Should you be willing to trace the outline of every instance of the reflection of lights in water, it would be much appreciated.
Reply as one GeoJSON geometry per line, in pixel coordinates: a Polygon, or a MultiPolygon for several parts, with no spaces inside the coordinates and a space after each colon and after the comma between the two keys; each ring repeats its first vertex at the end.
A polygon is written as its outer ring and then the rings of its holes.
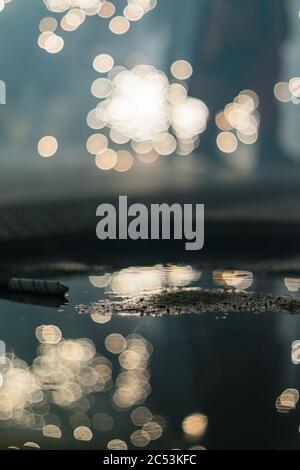
{"type": "Polygon", "coordinates": [[[99,288],[103,288],[107,286],[109,283],[111,278],[111,274],[107,273],[101,276],[89,276],[89,280],[91,284],[95,287],[99,288]]]}
{"type": "Polygon", "coordinates": [[[35,425],[35,414],[26,410],[37,403],[41,402],[44,398],[44,394],[39,385],[34,374],[27,368],[21,368],[14,363],[14,359],[7,358],[5,365],[1,365],[1,372],[3,379],[3,383],[0,390],[0,421],[11,421],[16,424],[35,425]]]}
{"type": "Polygon", "coordinates": [[[287,413],[291,411],[291,410],[295,408],[299,400],[299,392],[295,389],[289,388],[291,389],[286,389],[276,400],[276,401],[275,405],[278,412],[283,413],[287,413]]]}
{"type": "MultiPolygon", "coordinates": [[[[50,439],[62,439],[62,426],[57,416],[51,414],[50,409],[54,405],[64,409],[75,439],[86,442],[92,439],[96,431],[105,432],[118,428],[118,422],[115,413],[119,411],[128,410],[132,423],[139,429],[130,429],[128,441],[137,448],[144,448],[163,436],[166,424],[163,418],[154,414],[143,404],[151,392],[149,365],[153,348],[147,339],[137,334],[131,334],[126,337],[114,332],[106,335],[105,346],[110,353],[119,355],[120,368],[112,381],[112,365],[109,360],[98,354],[92,341],[86,338],[76,339],[63,339],[59,328],[54,325],[42,325],[36,329],[36,335],[41,343],[38,347],[38,353],[30,368],[25,362],[12,357],[0,371],[6,385],[7,404],[16,387],[15,382],[7,389],[7,369],[20,368],[32,377],[36,390],[32,392],[36,396],[28,401],[28,393],[31,393],[27,383],[22,393],[26,392],[26,400],[20,414],[18,407],[13,412],[14,418],[5,418],[6,423],[15,424],[27,428],[39,430],[44,437],[50,439]],[[99,410],[93,397],[106,390],[112,398],[113,412],[99,410]]],[[[164,269],[164,282],[172,284],[178,282],[190,282],[200,274],[189,266],[168,265],[164,269]]],[[[122,449],[128,447],[123,440],[113,439],[106,445],[110,449],[122,449]]],[[[0,399],[0,407],[6,402],[0,399]]],[[[63,437],[68,436],[64,429],[63,437]]]]}
{"type": "Polygon", "coordinates": [[[300,286],[300,279],[298,278],[285,278],[284,281],[284,283],[287,289],[291,292],[296,292],[299,290],[300,286]]]}
{"type": "Polygon", "coordinates": [[[224,153],[232,153],[237,150],[239,141],[247,145],[253,144],[257,141],[259,125],[259,116],[257,110],[259,103],[259,99],[256,93],[251,90],[244,90],[239,93],[232,102],[226,105],[223,111],[218,112],[215,117],[216,126],[221,130],[217,137],[217,147],[224,153]]]}
{"type": "Polygon", "coordinates": [[[143,427],[143,431],[147,432],[151,440],[155,440],[159,439],[162,435],[163,431],[162,426],[158,423],[154,421],[153,421],[146,423],[143,427]]]}
{"type": "Polygon", "coordinates": [[[26,448],[35,449],[40,449],[40,447],[37,443],[33,442],[29,442],[31,441],[24,443],[24,447],[26,448]]]}
{"type": "Polygon", "coordinates": [[[92,431],[87,427],[85,426],[80,426],[76,428],[75,427],[74,434],[75,439],[85,441],[89,441],[92,439],[93,435],[92,431]]]}
{"type": "Polygon", "coordinates": [[[108,431],[112,429],[114,425],[114,422],[112,417],[106,413],[98,413],[94,415],[92,419],[92,423],[93,427],[99,431],[103,432],[108,431]]]}
{"type": "Polygon", "coordinates": [[[97,311],[91,312],[91,319],[96,323],[100,324],[104,324],[109,322],[111,318],[111,315],[109,314],[104,314],[96,310],[97,311]]]}
{"type": "Polygon", "coordinates": [[[61,423],[60,418],[56,415],[50,412],[45,415],[44,416],[45,421],[45,425],[47,425],[51,424],[56,426],[60,428],[61,427],[61,423]]]}
{"type": "MultiPolygon", "coordinates": [[[[108,359],[98,354],[93,342],[89,338],[73,339],[64,339],[59,328],[54,325],[40,325],[36,330],[36,336],[40,342],[37,355],[31,366],[11,355],[6,358],[5,364],[0,366],[0,375],[3,379],[3,384],[0,388],[0,419],[7,425],[15,425],[40,431],[47,438],[58,439],[62,437],[60,419],[51,413],[51,408],[57,406],[65,411],[75,439],[88,442],[96,431],[105,432],[114,428],[114,421],[109,412],[94,412],[95,396],[101,392],[108,392],[113,404],[114,412],[128,410],[132,423],[141,429],[131,430],[130,442],[138,448],[142,448],[162,436],[165,426],[164,418],[153,414],[144,404],[151,391],[149,366],[153,348],[150,342],[141,335],[131,334],[125,337],[115,332],[109,332],[105,340],[105,346],[110,353],[118,355],[120,367],[112,382],[112,365],[108,359]]],[[[162,271],[163,283],[168,284],[191,282],[200,275],[188,265],[178,266],[153,267],[162,271]]],[[[104,286],[112,277],[108,274],[89,278],[94,284],[104,286]]],[[[127,446],[124,442],[117,439],[109,442],[108,446],[127,446]]]]}
{"type": "Polygon", "coordinates": [[[120,355],[119,360],[120,364],[124,369],[129,370],[137,369],[139,367],[140,363],[140,358],[138,354],[134,351],[128,350],[130,351],[125,351],[120,355]]]}
{"type": "Polygon", "coordinates": [[[109,441],[107,445],[107,448],[110,450],[127,450],[127,445],[125,441],[118,439],[114,439],[110,441],[109,441]]]}
{"type": "Polygon", "coordinates": [[[143,426],[152,420],[153,416],[151,412],[147,407],[142,406],[137,408],[131,413],[131,419],[133,423],[137,426],[143,426]]]}
{"type": "Polygon", "coordinates": [[[82,412],[90,407],[89,395],[109,389],[112,373],[110,361],[102,356],[97,355],[95,347],[92,341],[88,339],[68,340],[62,339],[60,329],[51,325],[43,326],[36,328],[36,334],[41,343],[38,349],[38,355],[34,360],[31,368],[24,362],[8,354],[5,361],[0,367],[0,371],[3,381],[0,391],[0,421],[29,428],[43,430],[44,435],[51,437],[60,437],[57,428],[59,429],[59,420],[49,414],[49,402],[63,408],[76,408],[82,412]]]}
{"type": "Polygon", "coordinates": [[[187,436],[194,437],[192,438],[201,437],[205,432],[207,427],[208,421],[208,417],[200,413],[196,413],[191,415],[190,415],[185,418],[182,423],[182,428],[184,432],[187,436]]]}
{"type": "Polygon", "coordinates": [[[300,340],[297,340],[292,343],[291,353],[291,357],[292,363],[296,365],[299,364],[300,364],[300,340]]]}
{"type": "Polygon", "coordinates": [[[191,266],[187,265],[186,266],[182,265],[169,265],[164,268],[165,272],[166,280],[166,284],[169,286],[176,287],[185,286],[200,279],[202,273],[191,266]]]}
{"type": "Polygon", "coordinates": [[[131,434],[130,439],[132,443],[135,447],[146,447],[151,441],[151,439],[149,435],[146,431],[142,430],[136,430],[131,434]]]}
{"type": "MultiPolygon", "coordinates": [[[[142,403],[150,393],[151,389],[149,381],[150,377],[147,369],[150,357],[153,349],[151,344],[140,335],[129,335],[126,339],[127,343],[125,351],[121,352],[119,359],[121,370],[116,379],[115,386],[115,390],[112,399],[116,407],[122,409],[130,408],[137,403],[142,403]]],[[[132,420],[138,421],[143,425],[146,421],[142,418],[143,414],[152,417],[151,412],[146,413],[146,409],[142,408],[141,410],[133,412],[132,420]]]]}
{"type": "MultiPolygon", "coordinates": [[[[149,373],[149,354],[151,347],[145,338],[138,335],[130,335],[126,338],[119,338],[119,333],[110,333],[106,338],[105,345],[110,338],[115,338],[117,346],[125,342],[128,351],[132,351],[139,356],[140,363],[138,367],[132,370],[124,369],[119,371],[113,392],[120,388],[121,401],[125,406],[126,413],[122,413],[122,416],[128,416],[129,412],[133,424],[141,429],[130,429],[128,442],[138,448],[143,448],[162,436],[163,426],[160,421],[154,416],[148,408],[141,406],[132,409],[131,406],[139,405],[140,401],[131,404],[138,396],[137,389],[146,388],[150,378],[149,373]]],[[[77,438],[87,441],[90,433],[98,431],[105,432],[113,429],[114,421],[108,413],[97,413],[93,416],[94,408],[87,414],[90,405],[86,396],[82,396],[68,412],[73,413],[70,419],[71,426],[78,432],[77,428],[84,427],[86,431],[86,438],[79,433],[77,438]],[[74,407],[80,403],[83,411],[74,413],[74,407]]],[[[80,361],[85,357],[89,364],[94,354],[91,342],[87,342],[88,354],[83,353],[81,347],[77,349],[72,340],[64,340],[60,341],[71,341],[71,344],[63,348],[63,359],[61,365],[64,369],[64,380],[69,381],[69,372],[65,367],[69,368],[69,363],[75,362],[74,356],[78,356],[80,361]]],[[[184,435],[198,438],[202,436],[201,428],[205,428],[206,418],[197,413],[186,418],[183,422],[184,435]],[[202,419],[196,418],[200,415],[202,419]]],[[[281,396],[279,408],[286,411],[294,405],[297,399],[297,391],[288,389],[281,396]]],[[[175,283],[178,275],[181,283],[181,266],[164,266],[164,282],[175,283]]],[[[51,438],[59,438],[61,428],[55,424],[51,425],[45,424],[42,430],[44,436],[51,438]]],[[[109,449],[120,449],[127,448],[126,442],[115,439],[107,444],[109,449]]],[[[123,433],[118,432],[119,424],[115,414],[113,414],[115,421],[114,434],[109,433],[106,442],[112,437],[121,437],[128,440],[123,433]]],[[[54,349],[47,344],[39,346],[39,356],[45,350],[51,360],[52,352],[58,345],[54,345],[54,349]]],[[[91,370],[87,370],[87,375],[79,373],[78,380],[84,376],[84,383],[93,383],[94,375],[91,370]]],[[[192,280],[196,271],[185,265],[183,270],[187,279],[192,280]]],[[[104,366],[107,373],[111,376],[111,368],[103,357],[95,366],[104,366]]],[[[111,353],[118,354],[124,352],[122,347],[115,349],[113,340],[111,353]]],[[[191,446],[190,450],[206,450],[201,445],[191,446]]],[[[230,281],[231,272],[227,271],[224,278],[230,281]]],[[[200,439],[195,441],[186,441],[192,443],[201,441],[200,439]]],[[[243,271],[233,271],[242,275],[243,271]]],[[[104,285],[107,283],[100,280],[100,284],[104,285]]],[[[146,395],[142,394],[142,401],[146,395]]],[[[53,336],[50,334],[50,343],[53,336]]],[[[112,412],[116,413],[116,407],[112,412]]],[[[105,280],[111,277],[108,275],[105,280]]]]}
{"type": "Polygon", "coordinates": [[[113,293],[119,296],[126,296],[135,295],[138,293],[160,289],[163,285],[163,272],[162,267],[159,265],[152,268],[127,268],[113,274],[110,282],[109,287],[113,293]]]}
{"type": "Polygon", "coordinates": [[[43,428],[43,435],[46,437],[60,439],[62,434],[60,428],[54,425],[45,425],[43,428]]]}
{"type": "Polygon", "coordinates": [[[74,429],[80,427],[90,428],[91,426],[91,421],[89,417],[86,414],[82,413],[75,413],[71,415],[69,421],[70,422],[70,426],[74,429]]]}
{"type": "Polygon", "coordinates": [[[214,282],[220,285],[231,287],[241,290],[247,289],[252,286],[253,282],[253,273],[246,271],[237,271],[226,270],[222,271],[213,271],[213,278],[214,282]]]}
{"type": "Polygon", "coordinates": [[[57,326],[53,325],[42,325],[38,327],[37,327],[35,332],[36,336],[40,343],[54,344],[58,344],[62,338],[62,334],[60,330],[57,326]]]}
{"type": "MultiPolygon", "coordinates": [[[[72,408],[72,410],[79,413],[83,413],[87,411],[95,404],[94,401],[93,395],[88,395],[90,396],[85,396],[80,398],[75,404],[72,408]]],[[[103,360],[105,359],[103,358],[102,358],[103,360]]]]}
{"type": "Polygon", "coordinates": [[[111,278],[107,286],[107,291],[121,297],[125,296],[134,296],[146,292],[156,291],[168,286],[175,287],[186,286],[198,280],[201,276],[201,272],[188,265],[168,265],[166,266],[158,265],[151,267],[132,267],[123,269],[112,274],[111,278]]]}
{"type": "Polygon", "coordinates": [[[105,342],[106,349],[110,352],[114,354],[121,354],[126,348],[127,344],[126,339],[120,334],[116,333],[112,333],[106,337],[105,342]]]}

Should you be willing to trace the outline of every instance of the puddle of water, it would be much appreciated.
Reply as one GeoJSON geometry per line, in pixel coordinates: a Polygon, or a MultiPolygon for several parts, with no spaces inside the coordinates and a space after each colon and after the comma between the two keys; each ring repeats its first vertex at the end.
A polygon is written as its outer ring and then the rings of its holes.
{"type": "Polygon", "coordinates": [[[7,358],[0,363],[0,448],[31,446],[36,444],[41,448],[104,449],[108,447],[152,449],[185,449],[202,446],[209,449],[273,449],[300,448],[299,424],[300,418],[296,392],[286,393],[275,407],[276,399],[287,389],[300,388],[297,343],[293,347],[293,358],[291,354],[292,344],[300,338],[300,315],[262,313],[243,313],[188,315],[173,317],[136,317],[104,316],[96,310],[92,315],[81,313],[80,307],[105,299],[119,300],[131,295],[155,291],[165,287],[188,286],[242,288],[255,291],[298,296],[299,280],[277,277],[261,279],[246,272],[237,272],[214,269],[202,271],[197,266],[159,266],[139,268],[124,268],[114,272],[106,270],[100,275],[79,275],[59,278],[70,287],[69,303],[59,309],[0,300],[1,340],[5,343],[7,358]]]}

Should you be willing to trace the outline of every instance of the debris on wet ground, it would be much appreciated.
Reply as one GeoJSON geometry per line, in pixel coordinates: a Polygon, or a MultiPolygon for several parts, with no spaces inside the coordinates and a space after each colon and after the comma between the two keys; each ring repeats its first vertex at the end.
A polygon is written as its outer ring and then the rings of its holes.
{"type": "Polygon", "coordinates": [[[293,296],[278,296],[269,294],[220,289],[184,288],[169,288],[158,292],[145,295],[141,295],[120,301],[112,301],[108,300],[96,302],[86,305],[78,305],[77,308],[78,313],[109,315],[115,314],[125,316],[151,316],[172,315],[214,313],[252,312],[259,313],[269,312],[278,313],[300,313],[300,298],[293,296]]]}

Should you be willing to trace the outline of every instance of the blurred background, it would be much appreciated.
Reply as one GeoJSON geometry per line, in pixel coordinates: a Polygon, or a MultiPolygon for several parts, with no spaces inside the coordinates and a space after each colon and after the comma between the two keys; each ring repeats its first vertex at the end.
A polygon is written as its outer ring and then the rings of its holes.
{"type": "MultiPolygon", "coordinates": [[[[170,182],[171,172],[174,187],[196,187],[202,184],[201,174],[214,178],[236,171],[250,173],[267,163],[281,172],[283,167],[297,166],[300,145],[298,129],[300,86],[297,80],[300,49],[299,1],[283,0],[253,2],[241,1],[237,10],[233,2],[199,0],[191,0],[186,4],[178,0],[171,1],[161,0],[138,21],[131,21],[129,30],[124,34],[115,34],[110,28],[111,17],[122,15],[127,2],[119,0],[115,2],[116,12],[109,18],[100,17],[101,13],[90,14],[80,26],[71,31],[61,28],[59,23],[69,10],[61,1],[62,8],[58,12],[54,2],[11,0],[0,13],[0,78],[7,83],[7,104],[0,107],[1,175],[2,198],[28,197],[38,187],[35,197],[54,197],[53,182],[62,179],[64,195],[67,175],[71,192],[78,191],[76,176],[84,177],[90,192],[93,187],[106,186],[118,193],[120,187],[132,191],[139,186],[140,177],[145,177],[144,183],[149,190],[163,188],[170,182]],[[107,134],[109,129],[91,129],[87,123],[87,114],[100,102],[91,92],[91,84],[101,75],[93,67],[93,59],[99,54],[109,54],[114,60],[114,65],[130,68],[139,63],[148,63],[163,72],[171,83],[179,83],[189,87],[189,94],[203,101],[208,107],[210,114],[207,131],[193,136],[195,144],[191,152],[187,141],[182,155],[176,155],[176,149],[170,155],[152,156],[152,163],[146,163],[128,143],[120,145],[113,141],[109,144],[114,150],[125,149],[133,155],[133,163],[129,170],[120,174],[114,170],[106,171],[96,168],[94,160],[86,150],[86,141],[92,133],[107,134]],[[215,122],[216,115],[232,102],[245,88],[257,93],[260,104],[256,103],[255,115],[258,125],[258,136],[251,128],[243,134],[240,123],[224,123],[219,115],[219,129],[215,122]],[[49,53],[38,45],[40,20],[53,16],[58,22],[56,33],[64,39],[64,47],[57,53],[49,53]],[[57,139],[59,146],[54,158],[40,158],[36,145],[42,137],[51,135],[57,139]],[[171,75],[170,68],[177,60],[187,60],[193,67],[193,75],[179,73],[171,75]],[[228,129],[234,137],[222,134],[217,145],[216,136],[228,129]],[[22,181],[22,189],[18,186],[17,181],[22,181]],[[187,76],[186,81],[180,80],[181,76],[187,76]]],[[[231,119],[249,120],[242,109],[236,109],[240,116],[231,119]]]]}
{"type": "Polygon", "coordinates": [[[300,151],[299,121],[300,105],[300,0],[26,0],[0,0],[0,103],[0,141],[0,234],[1,276],[35,277],[59,279],[70,287],[70,296],[52,305],[49,300],[1,292],[2,337],[7,349],[7,359],[0,370],[0,448],[14,447],[45,448],[118,448],[136,447],[193,449],[214,448],[299,448],[299,418],[293,411],[300,396],[296,389],[299,382],[295,365],[299,364],[298,315],[274,314],[262,305],[260,315],[251,313],[187,315],[152,317],[103,314],[102,303],[166,288],[248,289],[278,295],[299,295],[300,151]],[[205,248],[200,252],[185,252],[183,241],[98,242],[95,234],[97,205],[105,201],[116,202],[118,196],[126,194],[131,202],[205,203],[205,248]],[[138,358],[136,364],[124,363],[124,354],[138,358]],[[28,388],[28,378],[38,378],[38,387],[28,388]],[[47,393],[50,376],[55,393],[47,393]],[[135,427],[145,425],[146,434],[135,427]]]}
{"type": "MultiPolygon", "coordinates": [[[[239,1],[211,0],[192,0],[188,2],[160,0],[101,1],[97,0],[0,0],[0,78],[6,85],[6,104],[0,106],[1,172],[0,171],[1,206],[23,210],[24,205],[92,201],[91,212],[81,206],[80,212],[94,226],[94,209],[103,200],[126,194],[137,200],[190,200],[206,204],[207,221],[227,223],[246,221],[259,236],[272,233],[285,225],[294,243],[298,243],[295,227],[299,220],[299,156],[300,142],[298,128],[300,107],[299,48],[300,37],[299,2],[292,0],[239,1]],[[268,223],[269,231],[260,230],[268,223]]],[[[16,222],[8,224],[2,211],[2,239],[12,237],[16,222]]],[[[31,211],[31,222],[38,219],[31,211]]],[[[243,235],[249,236],[248,226],[243,235]]]]}

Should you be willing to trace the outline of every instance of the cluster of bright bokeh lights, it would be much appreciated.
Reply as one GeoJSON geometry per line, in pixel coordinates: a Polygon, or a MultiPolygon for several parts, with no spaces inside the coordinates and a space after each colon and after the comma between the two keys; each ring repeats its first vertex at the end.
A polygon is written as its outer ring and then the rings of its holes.
{"type": "MultiPolygon", "coordinates": [[[[185,60],[176,60],[170,68],[170,76],[150,65],[137,63],[130,68],[116,65],[113,57],[103,51],[93,59],[93,68],[100,76],[91,84],[91,94],[100,101],[87,114],[87,125],[95,132],[88,137],[86,144],[87,151],[95,157],[95,165],[102,170],[114,170],[121,173],[129,171],[136,162],[153,163],[161,156],[177,155],[182,156],[191,155],[198,146],[201,134],[206,130],[209,112],[204,102],[188,95],[188,86],[187,81],[192,76],[193,70],[191,64],[185,60]]],[[[51,53],[60,52],[64,45],[64,40],[57,30],[74,31],[85,21],[86,17],[97,15],[102,18],[109,19],[109,28],[113,34],[123,34],[127,32],[131,23],[139,20],[157,5],[157,0],[128,0],[122,7],[122,16],[112,2],[100,0],[44,0],[47,9],[54,14],[62,15],[57,19],[52,16],[43,18],[39,24],[40,34],[38,41],[40,47],[51,53]]],[[[241,93],[216,116],[216,123],[221,132],[218,134],[216,144],[220,151],[226,154],[236,152],[239,142],[250,145],[256,142],[258,137],[259,117],[257,110],[258,97],[252,90],[246,90],[241,93]]],[[[44,136],[38,143],[38,153],[44,157],[50,157],[56,154],[58,147],[57,139],[53,136],[44,136]]]]}
{"type": "Polygon", "coordinates": [[[101,276],[90,276],[89,279],[93,287],[104,288],[106,293],[118,297],[129,297],[145,293],[154,292],[169,287],[183,287],[199,280],[203,273],[189,265],[169,265],[165,266],[160,264],[150,267],[130,267],[111,273],[107,273],[101,276]]]}
{"type": "MultiPolygon", "coordinates": [[[[165,435],[167,427],[166,418],[151,411],[145,403],[151,392],[151,359],[154,349],[150,341],[135,332],[124,336],[117,332],[110,332],[105,338],[102,352],[98,352],[93,341],[89,338],[69,339],[64,338],[61,329],[53,324],[41,324],[35,328],[35,337],[39,343],[36,356],[30,364],[11,353],[7,353],[0,365],[0,421],[7,427],[19,427],[29,429],[48,439],[63,439],[66,432],[66,423],[62,423],[57,409],[63,409],[75,440],[87,442],[97,438],[97,433],[114,432],[114,438],[107,439],[106,447],[111,450],[126,450],[131,447],[144,448],[165,435]],[[120,437],[115,415],[119,410],[124,417],[124,411],[128,413],[130,431],[128,438],[120,437]],[[99,411],[96,400],[99,394],[108,396],[108,405],[99,411]],[[109,402],[112,408],[110,412],[109,402]]],[[[147,292],[169,286],[182,286],[192,283],[200,278],[201,272],[189,265],[158,265],[150,267],[139,268],[131,267],[99,276],[90,276],[89,280],[94,287],[103,288],[109,296],[127,297],[135,294],[133,284],[140,292],[147,292]]],[[[182,429],[184,437],[194,451],[206,449],[197,443],[206,431],[208,420],[207,415],[197,412],[182,418],[182,429]]],[[[97,311],[97,303],[88,305],[78,305],[76,309],[79,314],[88,314],[88,318],[100,325],[111,320],[111,315],[105,315],[97,311]]],[[[37,449],[41,447],[38,436],[35,441],[28,441],[23,444],[24,448],[37,449]]],[[[9,445],[10,449],[19,449],[17,445],[9,445]]]]}
{"type": "Polygon", "coordinates": [[[288,388],[282,392],[280,396],[277,397],[275,405],[276,409],[279,413],[288,413],[295,408],[299,400],[299,393],[297,389],[292,388],[288,388]]]}
{"type": "MultiPolygon", "coordinates": [[[[118,430],[115,424],[115,420],[107,407],[105,411],[93,410],[97,394],[107,392],[110,396],[114,412],[129,410],[130,425],[133,429],[127,441],[116,437],[107,441],[106,447],[111,450],[127,450],[130,445],[141,449],[162,437],[165,432],[167,423],[164,417],[154,414],[144,403],[151,391],[149,366],[153,348],[152,344],[141,335],[136,333],[130,334],[126,337],[119,333],[111,333],[106,336],[104,344],[107,353],[117,358],[119,369],[115,369],[111,360],[96,351],[95,344],[89,338],[71,339],[64,339],[59,326],[42,324],[36,328],[35,334],[39,343],[37,354],[31,365],[8,352],[0,364],[0,422],[5,423],[6,427],[16,426],[40,433],[46,439],[60,439],[64,437],[65,424],[62,425],[60,417],[55,412],[56,407],[62,408],[68,418],[74,439],[87,442],[95,438],[95,432],[105,433],[114,430],[117,436],[118,430]],[[115,377],[113,381],[113,368],[115,377]]],[[[194,413],[185,417],[182,422],[182,430],[187,441],[193,443],[204,435],[209,420],[203,413],[194,413]]],[[[28,441],[23,444],[24,448],[40,449],[38,437],[36,441],[28,441]]],[[[205,450],[201,445],[195,444],[190,449],[205,450]]],[[[19,449],[14,445],[10,445],[9,449],[19,449]]],[[[186,279],[185,269],[182,276],[186,279]]]]}
{"type": "MultiPolygon", "coordinates": [[[[285,414],[289,413],[296,408],[299,400],[299,391],[294,388],[287,388],[276,398],[275,404],[276,410],[280,413],[285,414]]],[[[291,346],[291,360],[294,365],[300,365],[300,340],[295,340],[291,346]]],[[[300,285],[300,280],[295,278],[285,278],[285,284],[288,290],[294,292],[298,290],[300,285]]]]}
{"type": "MultiPolygon", "coordinates": [[[[107,74],[96,79],[91,86],[91,94],[100,101],[88,114],[87,123],[90,128],[102,132],[93,133],[88,139],[86,145],[88,152],[95,156],[95,165],[102,170],[114,170],[118,172],[127,172],[137,159],[145,163],[151,163],[157,160],[159,156],[178,155],[190,155],[198,145],[200,134],[205,131],[208,117],[208,109],[202,101],[188,96],[188,88],[186,82],[192,75],[192,67],[186,60],[178,60],[171,65],[172,82],[170,82],[166,74],[149,65],[136,64],[132,69],[114,65],[114,60],[109,54],[103,53],[94,58],[93,67],[98,74],[107,74]]],[[[51,13],[61,15],[57,20],[54,16],[45,16],[39,23],[40,35],[37,41],[40,47],[50,53],[59,53],[64,46],[64,40],[58,32],[58,28],[64,31],[74,31],[84,22],[87,16],[97,15],[102,18],[109,19],[109,28],[113,34],[123,34],[127,32],[131,23],[139,20],[149,11],[155,8],[158,0],[129,0],[123,4],[122,16],[112,2],[99,0],[44,0],[45,5],[51,13]]],[[[51,158],[58,151],[58,142],[56,137],[49,135],[41,138],[37,147],[39,155],[51,158]]]]}
{"type": "MultiPolygon", "coordinates": [[[[87,150],[94,155],[97,167],[103,170],[115,170],[119,172],[127,172],[133,165],[136,158],[145,163],[153,163],[160,156],[175,154],[180,155],[191,155],[199,143],[199,137],[205,130],[209,111],[203,102],[188,96],[188,88],[185,82],[192,74],[192,66],[184,60],[177,61],[171,66],[172,81],[162,72],[149,65],[137,65],[130,70],[115,65],[112,57],[104,53],[96,57],[93,64],[95,70],[100,73],[108,73],[107,77],[99,78],[92,83],[91,92],[95,97],[102,100],[88,115],[87,122],[90,128],[97,130],[107,128],[108,134],[94,134],[87,140],[87,150]],[[122,146],[116,151],[115,146],[122,146]],[[110,148],[110,142],[114,148],[110,148]]],[[[125,34],[130,28],[131,24],[142,19],[144,15],[155,8],[158,0],[130,0],[119,2],[100,0],[42,0],[45,6],[52,16],[46,16],[40,21],[38,43],[41,48],[51,54],[59,53],[64,47],[63,33],[77,30],[89,16],[96,16],[108,22],[108,27],[113,34],[120,35],[125,34]]],[[[244,90],[237,97],[215,116],[216,125],[220,131],[217,137],[216,144],[219,150],[226,154],[234,153],[238,148],[240,143],[248,145],[257,143],[259,129],[258,98],[253,90],[244,90]]],[[[274,95],[279,102],[299,104],[300,99],[300,77],[295,76],[288,82],[281,81],[274,85],[274,95]]],[[[44,157],[50,157],[56,154],[58,147],[57,139],[53,136],[45,136],[38,142],[38,153],[44,157]]],[[[0,0],[0,13],[9,3],[13,0],[0,0]]]]}
{"type": "Polygon", "coordinates": [[[246,144],[246,145],[255,144],[258,138],[259,125],[260,121],[259,115],[257,110],[259,103],[259,99],[256,93],[251,90],[243,90],[234,98],[233,102],[226,105],[223,111],[221,111],[216,115],[215,120],[217,126],[220,131],[217,137],[217,147],[224,153],[232,153],[237,150],[239,143],[246,144]]]}
{"type": "Polygon", "coordinates": [[[114,60],[109,54],[101,54],[95,57],[93,64],[95,71],[106,76],[97,78],[91,85],[91,94],[100,101],[87,115],[87,125],[94,130],[103,131],[92,134],[87,141],[87,151],[95,156],[96,166],[103,170],[115,169],[120,172],[128,171],[132,166],[136,158],[145,163],[153,163],[159,156],[180,155],[190,155],[199,143],[199,136],[205,131],[209,114],[206,105],[199,99],[188,97],[188,87],[186,81],[192,74],[192,67],[186,60],[178,60],[171,65],[172,82],[166,74],[149,65],[139,64],[130,69],[119,66],[114,66],[114,60]],[[115,151],[117,145],[120,149],[115,151]]]}
{"type": "Polygon", "coordinates": [[[64,38],[60,35],[64,32],[71,32],[77,30],[89,16],[95,16],[109,21],[108,26],[111,32],[117,35],[125,34],[130,28],[131,24],[143,18],[146,13],[155,8],[158,0],[130,0],[121,2],[121,11],[118,11],[120,6],[120,1],[115,5],[113,2],[104,0],[43,0],[46,7],[51,13],[59,15],[59,18],[51,17],[44,17],[40,22],[39,26],[40,34],[38,40],[39,46],[47,52],[52,54],[60,52],[64,46],[64,38]]]}
{"type": "MultiPolygon", "coordinates": [[[[296,76],[291,78],[288,82],[286,81],[281,81],[275,84],[274,89],[274,94],[277,100],[283,103],[288,103],[299,104],[300,100],[300,76],[296,76]]],[[[299,12],[299,19],[300,17],[300,10],[299,12]]]]}
{"type": "Polygon", "coordinates": [[[2,12],[7,4],[11,2],[13,0],[0,0],[0,12],[2,12]]]}
{"type": "Polygon", "coordinates": [[[290,102],[295,104],[299,104],[300,100],[300,77],[292,77],[289,82],[278,82],[274,87],[274,94],[277,99],[282,103],[286,103],[290,102]]]}
{"type": "MultiPolygon", "coordinates": [[[[145,404],[151,390],[150,362],[154,346],[140,334],[132,333],[125,336],[117,332],[111,332],[105,337],[102,353],[98,352],[93,341],[87,338],[65,339],[59,327],[51,324],[43,324],[36,327],[35,335],[39,343],[36,356],[31,365],[11,353],[7,353],[0,365],[0,421],[7,426],[16,426],[31,429],[50,439],[60,439],[64,437],[65,428],[55,411],[56,407],[63,409],[68,419],[74,439],[87,442],[96,438],[96,432],[104,433],[112,430],[116,431],[115,438],[106,441],[107,448],[113,450],[126,450],[131,446],[143,448],[162,437],[166,431],[166,419],[153,413],[145,404]],[[127,439],[117,437],[117,428],[113,415],[116,410],[129,411],[130,425],[134,427],[127,439]],[[114,412],[110,412],[108,407],[103,410],[95,409],[96,395],[108,393],[114,412]]],[[[88,277],[94,287],[102,289],[111,297],[130,297],[155,291],[169,287],[189,285],[200,279],[202,273],[196,268],[186,264],[170,264],[145,267],[130,267],[108,273],[88,277]]],[[[227,289],[242,290],[249,289],[253,283],[253,273],[249,271],[219,269],[212,272],[212,279],[218,285],[227,289]]],[[[198,450],[206,449],[198,443],[205,433],[208,425],[208,417],[204,414],[197,411],[183,418],[182,429],[185,439],[193,444],[188,448],[198,450]]],[[[293,388],[286,388],[276,400],[276,410],[281,413],[288,413],[295,408],[299,399],[299,392],[293,388]]],[[[77,306],[78,314],[86,314],[96,323],[102,324],[111,320],[111,316],[97,311],[100,305],[94,304],[77,306]]],[[[300,364],[300,341],[296,340],[291,347],[291,359],[294,364],[300,364]]],[[[297,291],[300,287],[300,278],[284,278],[284,284],[289,291],[297,291]]],[[[29,441],[23,444],[25,448],[40,448],[40,443],[29,441]]],[[[13,445],[9,448],[18,448],[13,445]]]]}
{"type": "MultiPolygon", "coordinates": [[[[115,428],[113,417],[107,412],[89,412],[95,404],[96,394],[108,392],[114,411],[130,410],[131,425],[135,426],[130,436],[130,443],[136,447],[146,447],[150,442],[161,438],[166,426],[165,418],[155,415],[143,404],[151,391],[149,365],[153,349],[152,344],[142,336],[134,333],[125,337],[119,333],[110,333],[105,338],[104,347],[109,354],[116,357],[119,366],[115,371],[115,380],[113,380],[113,364],[108,358],[96,351],[95,344],[89,338],[73,339],[64,339],[61,330],[55,325],[39,325],[35,332],[39,345],[36,356],[31,365],[8,352],[0,364],[0,421],[8,426],[17,426],[41,432],[44,437],[58,439],[64,437],[60,418],[54,411],[56,407],[62,408],[69,417],[69,423],[73,431],[74,440],[89,441],[93,439],[95,431],[106,432],[115,428]]],[[[107,442],[107,449],[127,449],[128,445],[124,440],[116,438],[107,442]]],[[[24,447],[39,448],[39,444],[35,442],[26,442],[24,447]]],[[[116,435],[119,429],[115,429],[116,435]]]]}
{"type": "MultiPolygon", "coordinates": [[[[278,412],[282,414],[288,414],[295,409],[299,401],[299,390],[292,388],[287,388],[277,397],[275,403],[275,407],[278,412]]],[[[300,365],[300,340],[294,340],[291,345],[290,355],[291,361],[293,365],[300,365]]],[[[285,277],[284,280],[284,284],[288,291],[294,293],[298,292],[300,288],[300,278],[295,278],[285,277]]],[[[300,426],[299,429],[300,432],[300,426]]]]}

